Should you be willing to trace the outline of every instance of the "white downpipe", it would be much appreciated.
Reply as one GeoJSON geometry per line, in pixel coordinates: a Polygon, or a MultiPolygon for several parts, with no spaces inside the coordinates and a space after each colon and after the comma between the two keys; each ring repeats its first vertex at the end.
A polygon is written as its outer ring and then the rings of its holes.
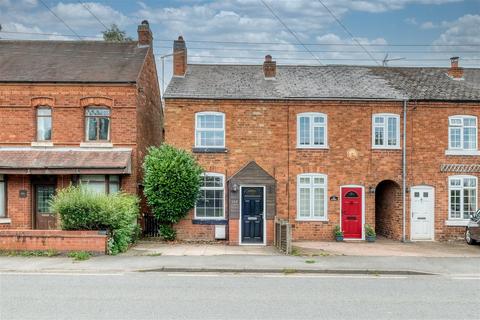
{"type": "Polygon", "coordinates": [[[402,242],[406,242],[406,144],[407,138],[406,140],[407,130],[406,132],[407,126],[407,102],[406,98],[403,102],[403,137],[402,160],[402,216],[403,220],[402,227],[402,242]]]}

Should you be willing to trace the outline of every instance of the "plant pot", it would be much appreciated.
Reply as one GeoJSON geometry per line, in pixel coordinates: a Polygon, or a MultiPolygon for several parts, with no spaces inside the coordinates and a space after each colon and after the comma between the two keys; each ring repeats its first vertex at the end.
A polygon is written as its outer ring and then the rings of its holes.
{"type": "Polygon", "coordinates": [[[374,236],[366,236],[366,241],[369,242],[375,242],[376,238],[375,234],[374,236]]]}
{"type": "Polygon", "coordinates": [[[341,236],[335,236],[335,240],[338,242],[340,242],[344,240],[344,236],[343,235],[341,236]]]}

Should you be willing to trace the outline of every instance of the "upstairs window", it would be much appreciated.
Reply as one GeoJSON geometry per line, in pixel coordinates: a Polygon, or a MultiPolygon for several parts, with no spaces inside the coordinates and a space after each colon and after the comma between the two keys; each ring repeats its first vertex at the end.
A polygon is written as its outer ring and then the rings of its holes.
{"type": "Polygon", "coordinates": [[[43,106],[37,108],[36,112],[37,126],[37,141],[51,141],[52,137],[52,109],[49,107],[43,106]]]}
{"type": "Polygon", "coordinates": [[[449,149],[454,150],[477,150],[477,118],[474,116],[450,116],[449,119],[449,149]]]}
{"type": "Polygon", "coordinates": [[[327,176],[320,174],[302,174],[297,176],[297,220],[327,220],[327,176]]]}
{"type": "Polygon", "coordinates": [[[196,114],[195,125],[195,146],[198,147],[221,148],[225,148],[225,116],[223,113],[215,112],[202,112],[196,114]]]}
{"type": "Polygon", "coordinates": [[[195,208],[195,218],[201,218],[220,219],[224,218],[224,175],[215,173],[204,173],[200,191],[200,195],[197,201],[195,208]]]}
{"type": "Polygon", "coordinates": [[[92,107],[88,107],[85,112],[86,134],[86,141],[110,141],[110,109],[106,108],[92,107]]]}
{"type": "Polygon", "coordinates": [[[378,149],[396,149],[400,148],[400,119],[399,115],[391,114],[374,114],[372,118],[372,147],[378,149]]]}
{"type": "Polygon", "coordinates": [[[320,113],[302,113],[297,116],[297,148],[327,148],[327,115],[320,113]]]}
{"type": "Polygon", "coordinates": [[[467,220],[477,211],[477,177],[473,176],[453,176],[449,178],[449,220],[467,220]]]}

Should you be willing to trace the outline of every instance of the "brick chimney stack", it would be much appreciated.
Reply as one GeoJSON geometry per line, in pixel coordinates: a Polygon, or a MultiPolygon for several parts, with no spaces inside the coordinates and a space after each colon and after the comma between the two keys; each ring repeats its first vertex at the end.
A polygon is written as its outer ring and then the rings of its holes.
{"type": "Polygon", "coordinates": [[[153,41],[153,36],[149,26],[149,24],[147,20],[143,20],[137,29],[138,35],[138,42],[139,46],[151,46],[153,41]]]}
{"type": "Polygon", "coordinates": [[[448,69],[448,74],[451,78],[455,80],[459,80],[463,79],[464,69],[459,67],[459,57],[453,57],[449,59],[451,60],[451,66],[449,70],[448,69]]]}
{"type": "Polygon", "coordinates": [[[274,79],[276,76],[276,61],[272,61],[272,56],[270,55],[266,55],[265,58],[265,60],[263,64],[263,70],[265,79],[274,79]]]}
{"type": "Polygon", "coordinates": [[[186,44],[182,36],[180,36],[177,38],[179,39],[174,41],[173,50],[173,75],[182,77],[186,75],[185,74],[187,70],[187,51],[186,44]]]}

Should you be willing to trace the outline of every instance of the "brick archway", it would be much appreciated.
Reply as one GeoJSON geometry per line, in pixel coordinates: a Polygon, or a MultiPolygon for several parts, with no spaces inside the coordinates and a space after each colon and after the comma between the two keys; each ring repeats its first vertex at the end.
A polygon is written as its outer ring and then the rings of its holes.
{"type": "Polygon", "coordinates": [[[402,199],[401,188],[395,181],[389,180],[382,180],[377,186],[375,190],[375,228],[377,235],[383,236],[390,239],[401,240],[402,232],[402,199]]]}

